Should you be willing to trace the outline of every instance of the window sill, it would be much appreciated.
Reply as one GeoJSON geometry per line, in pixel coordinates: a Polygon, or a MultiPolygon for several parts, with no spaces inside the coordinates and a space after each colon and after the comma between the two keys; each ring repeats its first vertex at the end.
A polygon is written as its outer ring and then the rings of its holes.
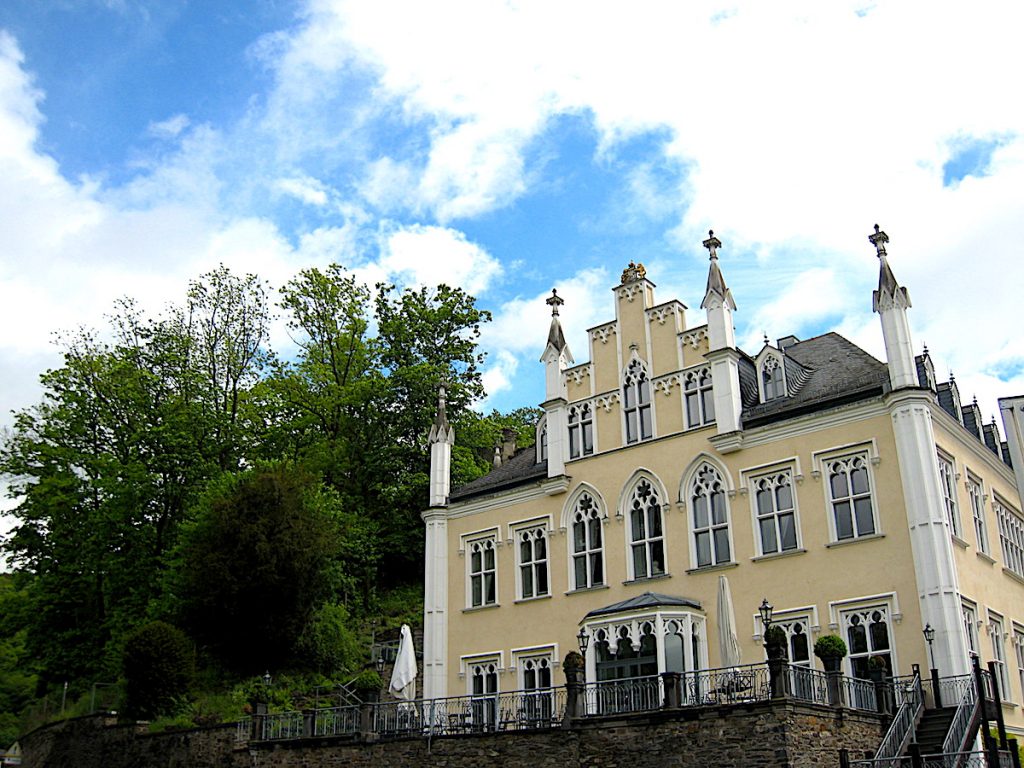
{"type": "Polygon", "coordinates": [[[570,590],[563,593],[566,595],[572,595],[610,589],[609,585],[602,584],[587,587],[583,587],[570,590]]]}
{"type": "Polygon", "coordinates": [[[808,551],[804,548],[803,547],[787,550],[781,552],[771,553],[750,558],[752,562],[759,562],[767,560],[771,560],[802,554],[808,551]]]}
{"type": "Polygon", "coordinates": [[[840,547],[863,542],[881,539],[885,538],[885,534],[877,533],[863,536],[831,542],[825,546],[831,548],[840,547]]]}
{"type": "Polygon", "coordinates": [[[976,556],[980,559],[990,564],[995,564],[996,560],[986,553],[979,550],[980,551],[976,551],[976,556]]]}
{"type": "Polygon", "coordinates": [[[639,577],[621,582],[625,585],[629,585],[671,578],[671,574],[667,572],[660,574],[651,576],[639,577]]]}
{"type": "Polygon", "coordinates": [[[1008,568],[1002,567],[1003,573],[1012,579],[1020,583],[1024,584],[1024,577],[1008,568]]]}
{"type": "Polygon", "coordinates": [[[965,550],[969,548],[969,543],[960,537],[955,534],[951,534],[951,539],[954,544],[965,550]]]}
{"type": "Polygon", "coordinates": [[[552,595],[550,594],[545,594],[526,598],[520,598],[514,601],[513,604],[518,604],[535,602],[541,600],[546,600],[551,599],[552,595]]]}
{"type": "Polygon", "coordinates": [[[478,606],[473,606],[462,609],[462,613],[470,613],[495,609],[500,607],[500,603],[495,603],[478,606]]]}
{"type": "Polygon", "coordinates": [[[739,563],[734,561],[729,561],[729,562],[699,567],[691,569],[685,571],[686,574],[690,575],[694,574],[714,571],[725,570],[738,567],[739,563]]]}

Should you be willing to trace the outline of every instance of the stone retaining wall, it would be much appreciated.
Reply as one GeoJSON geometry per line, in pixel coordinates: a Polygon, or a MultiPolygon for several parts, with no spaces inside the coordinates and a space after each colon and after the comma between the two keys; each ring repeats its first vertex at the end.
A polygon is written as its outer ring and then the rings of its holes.
{"type": "Polygon", "coordinates": [[[474,768],[484,765],[538,768],[635,768],[640,765],[686,768],[765,768],[838,766],[838,750],[845,747],[855,754],[874,750],[884,733],[884,722],[880,715],[788,701],[674,710],[601,718],[588,718],[573,729],[372,741],[341,737],[235,745],[235,725],[153,734],[99,717],[78,718],[39,729],[21,738],[25,768],[289,768],[474,768]]]}

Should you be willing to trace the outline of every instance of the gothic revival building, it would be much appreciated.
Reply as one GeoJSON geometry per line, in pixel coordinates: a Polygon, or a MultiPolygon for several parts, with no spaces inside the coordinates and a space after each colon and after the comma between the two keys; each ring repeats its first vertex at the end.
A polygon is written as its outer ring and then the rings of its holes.
{"type": "Polygon", "coordinates": [[[870,656],[880,657],[893,674],[907,674],[912,663],[930,664],[923,628],[934,628],[934,662],[943,675],[968,673],[971,653],[997,663],[1009,726],[1024,730],[1024,519],[1021,514],[1022,460],[1020,449],[1022,398],[1001,401],[1007,444],[994,423],[983,423],[978,406],[961,402],[954,380],[938,383],[927,351],[914,357],[907,311],[911,300],[889,266],[884,231],[869,236],[881,263],[873,310],[880,315],[887,361],[882,363],[835,332],[804,340],[789,335],[750,354],[736,346],[732,314],[736,306],[717,259],[721,242],[712,234],[703,244],[711,252],[702,326],[687,327],[683,303],[658,301],[642,266],[630,264],[614,292],[614,319],[589,330],[589,362],[575,363],[560,326],[561,299],[552,291],[550,332],[542,355],[547,391],[535,446],[514,452],[487,476],[449,491],[450,450],[455,438],[441,405],[431,436],[431,507],[422,514],[426,525],[424,695],[434,697],[538,688],[561,682],[560,658],[576,647],[580,629],[587,635],[587,680],[602,680],[721,666],[715,610],[720,575],[728,576],[744,663],[763,659],[757,606],[767,597],[788,637],[791,662],[815,667],[812,644],[819,634],[838,633],[849,647],[845,673],[864,678],[870,656]]]}

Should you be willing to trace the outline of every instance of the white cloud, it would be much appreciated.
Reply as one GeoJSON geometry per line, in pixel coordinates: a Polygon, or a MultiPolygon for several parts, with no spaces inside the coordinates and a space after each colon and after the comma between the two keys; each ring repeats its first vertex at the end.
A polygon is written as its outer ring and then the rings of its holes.
{"type": "Polygon", "coordinates": [[[278,179],[275,185],[276,189],[285,194],[293,197],[307,204],[322,207],[328,204],[328,189],[322,182],[314,178],[304,176],[278,179]]]}
{"type": "Polygon", "coordinates": [[[178,137],[190,124],[190,120],[187,115],[183,113],[179,113],[165,120],[157,122],[151,122],[146,131],[152,136],[162,139],[173,139],[178,137]]]}
{"type": "Polygon", "coordinates": [[[404,284],[433,286],[442,283],[463,288],[470,294],[475,296],[486,290],[490,284],[502,271],[498,261],[479,246],[467,240],[464,234],[456,230],[434,226],[413,225],[408,227],[400,227],[383,235],[381,245],[381,257],[378,266],[393,279],[398,279],[404,284]]]}

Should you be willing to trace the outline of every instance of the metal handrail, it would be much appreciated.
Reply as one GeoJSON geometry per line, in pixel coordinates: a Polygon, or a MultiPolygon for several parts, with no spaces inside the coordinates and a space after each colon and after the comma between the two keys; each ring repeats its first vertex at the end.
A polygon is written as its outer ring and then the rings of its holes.
{"type": "Polygon", "coordinates": [[[968,684],[962,686],[961,693],[955,713],[943,744],[943,753],[955,753],[963,751],[967,744],[971,731],[980,711],[982,700],[977,694],[972,675],[964,676],[968,684]]]}
{"type": "Polygon", "coordinates": [[[597,715],[620,714],[655,710],[660,709],[664,700],[661,679],[658,675],[645,676],[602,681],[586,684],[584,688],[584,698],[587,715],[597,715]]]}
{"type": "Polygon", "coordinates": [[[768,700],[770,695],[769,671],[765,663],[693,671],[682,674],[682,698],[681,703],[685,706],[698,706],[712,704],[724,704],[768,700]]]}
{"type": "Polygon", "coordinates": [[[889,761],[889,765],[895,765],[914,732],[924,704],[920,675],[915,674],[908,685],[896,685],[895,691],[899,705],[892,722],[875,755],[875,761],[889,761]]]}

